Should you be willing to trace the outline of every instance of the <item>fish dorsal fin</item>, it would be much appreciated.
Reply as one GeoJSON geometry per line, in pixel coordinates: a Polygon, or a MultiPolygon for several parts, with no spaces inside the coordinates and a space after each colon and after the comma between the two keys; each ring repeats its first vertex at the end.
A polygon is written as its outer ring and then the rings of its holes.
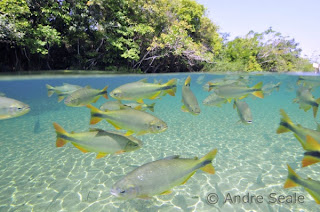
{"type": "Polygon", "coordinates": [[[186,86],[190,86],[191,81],[191,77],[189,75],[185,81],[184,85],[186,86]]]}
{"type": "Polygon", "coordinates": [[[87,89],[90,89],[91,87],[92,86],[88,85],[84,87],[87,89]]]}
{"type": "Polygon", "coordinates": [[[72,84],[67,83],[64,83],[62,84],[67,86],[72,84]]]}
{"type": "Polygon", "coordinates": [[[147,83],[147,78],[145,78],[140,80],[138,81],[140,82],[147,83]]]}
{"type": "Polygon", "coordinates": [[[177,159],[181,156],[177,155],[172,155],[174,156],[169,156],[162,159],[164,160],[168,160],[177,159]]]}

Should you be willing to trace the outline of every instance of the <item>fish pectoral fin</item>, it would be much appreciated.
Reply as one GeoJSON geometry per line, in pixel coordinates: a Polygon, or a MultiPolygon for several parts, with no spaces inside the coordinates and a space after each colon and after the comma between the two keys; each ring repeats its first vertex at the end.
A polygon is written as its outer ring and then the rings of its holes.
{"type": "Polygon", "coordinates": [[[183,185],[194,175],[195,171],[191,173],[180,185],[183,185]]]}
{"type": "Polygon", "coordinates": [[[77,148],[78,148],[81,152],[86,153],[89,151],[84,148],[74,143],[71,143],[77,148]]]}
{"type": "Polygon", "coordinates": [[[98,159],[106,156],[108,154],[106,153],[99,152],[96,157],[96,159],[98,159]]]}
{"type": "Polygon", "coordinates": [[[184,105],[182,105],[181,108],[182,111],[185,112],[189,112],[186,106],[184,105]]]}
{"type": "Polygon", "coordinates": [[[126,132],[125,135],[125,136],[129,136],[133,134],[134,132],[130,130],[126,132]]]}
{"type": "Polygon", "coordinates": [[[307,155],[303,158],[302,163],[302,167],[304,167],[320,162],[320,159],[312,157],[312,156],[307,155]]]}
{"type": "Polygon", "coordinates": [[[166,191],[165,191],[160,194],[161,195],[167,195],[172,193],[172,191],[170,190],[166,191]]]}
{"type": "Polygon", "coordinates": [[[314,192],[307,188],[304,189],[313,197],[317,204],[320,204],[320,200],[314,193],[314,192]]]}
{"type": "Polygon", "coordinates": [[[113,126],[114,126],[116,130],[120,130],[122,128],[120,127],[116,124],[109,120],[106,121],[111,124],[113,126]]]}
{"type": "Polygon", "coordinates": [[[94,98],[93,103],[96,103],[100,97],[101,96],[98,96],[94,98]]]}

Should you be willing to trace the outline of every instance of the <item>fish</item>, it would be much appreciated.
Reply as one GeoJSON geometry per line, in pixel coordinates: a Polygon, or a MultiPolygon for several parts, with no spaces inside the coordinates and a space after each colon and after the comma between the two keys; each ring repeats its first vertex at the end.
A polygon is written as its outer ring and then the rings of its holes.
{"type": "Polygon", "coordinates": [[[123,129],[127,130],[126,136],[130,135],[134,133],[138,135],[142,135],[148,133],[157,133],[164,132],[168,127],[166,123],[160,119],[146,112],[133,109],[126,107],[121,107],[120,110],[115,110],[111,111],[111,110],[102,111],[98,109],[91,105],[87,105],[88,108],[91,109],[91,117],[90,124],[95,124],[99,122],[104,119],[112,125],[118,130],[123,129]]]}
{"type": "Polygon", "coordinates": [[[143,103],[143,99],[155,99],[159,98],[164,95],[168,94],[172,96],[175,96],[177,79],[172,79],[168,81],[168,82],[161,85],[147,82],[147,79],[142,79],[142,80],[135,82],[124,84],[110,92],[110,96],[115,99],[122,100],[132,100],[142,104],[143,103]]]}
{"type": "Polygon", "coordinates": [[[313,180],[309,178],[310,179],[303,179],[295,173],[293,169],[287,164],[288,168],[288,176],[286,181],[284,185],[284,188],[289,188],[299,186],[301,186],[313,197],[317,204],[320,204],[320,182],[318,181],[313,180]]]}
{"type": "Polygon", "coordinates": [[[101,105],[99,109],[103,111],[108,110],[119,110],[121,105],[124,105],[120,102],[122,101],[117,100],[119,101],[110,101],[106,102],[102,105],[101,105]]]}
{"type": "Polygon", "coordinates": [[[209,92],[214,88],[221,86],[229,85],[233,84],[237,85],[241,85],[245,86],[246,84],[240,81],[236,80],[220,78],[218,79],[212,80],[207,82],[207,83],[203,85],[203,88],[204,90],[209,92]]]}
{"type": "Polygon", "coordinates": [[[236,98],[241,99],[245,98],[246,97],[250,94],[251,94],[257,97],[262,98],[264,97],[263,93],[261,89],[263,84],[261,81],[254,86],[251,88],[250,88],[246,86],[238,85],[234,84],[221,86],[222,87],[218,87],[213,91],[219,96],[225,98],[229,101],[227,102],[231,102],[231,100],[236,98]]]}
{"type": "Polygon", "coordinates": [[[148,109],[153,112],[154,112],[154,107],[155,103],[149,104],[142,104],[135,102],[133,102],[122,104],[120,100],[116,101],[109,101],[100,106],[100,110],[106,111],[104,110],[120,110],[121,105],[122,106],[125,107],[129,107],[138,110],[146,111],[148,109]]]}
{"type": "Polygon", "coordinates": [[[264,95],[270,95],[273,91],[273,90],[277,89],[275,90],[279,91],[281,83],[281,82],[276,83],[278,84],[269,83],[265,85],[262,87],[262,92],[263,90],[264,95]]]}
{"type": "Polygon", "coordinates": [[[207,106],[214,106],[221,107],[223,103],[224,104],[228,102],[227,99],[224,98],[219,96],[215,93],[210,94],[208,97],[207,97],[204,99],[202,103],[207,106]]]}
{"type": "Polygon", "coordinates": [[[318,77],[302,76],[300,76],[297,81],[297,85],[301,85],[301,84],[306,87],[310,87],[312,88],[320,86],[320,79],[319,81],[318,77]]]}
{"type": "Polygon", "coordinates": [[[251,124],[252,122],[252,116],[251,111],[247,103],[243,101],[244,102],[239,101],[235,99],[234,102],[233,109],[237,108],[238,116],[239,114],[240,120],[241,122],[247,124],[251,124]]]}
{"type": "Polygon", "coordinates": [[[85,153],[89,152],[93,152],[97,153],[96,159],[101,158],[109,154],[120,154],[126,152],[134,151],[142,147],[142,141],[132,136],[126,136],[122,133],[118,132],[106,131],[99,129],[91,129],[89,132],[71,133],[66,132],[59,124],[53,123],[57,135],[56,144],[57,147],[62,147],[69,142],[81,151],[85,153]]]}
{"type": "Polygon", "coordinates": [[[304,167],[315,164],[320,162],[320,151],[309,151],[304,153],[304,157],[302,161],[302,167],[304,167]]]}
{"type": "Polygon", "coordinates": [[[283,109],[280,109],[281,118],[279,126],[276,132],[279,134],[288,132],[292,131],[297,140],[299,141],[305,151],[314,151],[315,149],[310,139],[307,139],[307,135],[311,137],[319,143],[320,141],[320,131],[316,130],[309,129],[304,127],[299,124],[295,125],[283,109]]]}
{"type": "Polygon", "coordinates": [[[181,108],[183,112],[188,112],[194,115],[199,115],[201,111],[197,100],[190,88],[191,77],[189,76],[188,76],[183,87],[182,88],[182,102],[183,104],[181,108]]]}
{"type": "Polygon", "coordinates": [[[200,85],[201,84],[203,83],[205,76],[206,75],[202,75],[198,77],[196,81],[196,83],[200,85]]]}
{"type": "Polygon", "coordinates": [[[54,87],[48,84],[46,84],[46,87],[48,91],[48,97],[51,97],[55,92],[58,96],[58,102],[62,101],[65,97],[69,95],[73,92],[81,88],[83,88],[82,87],[78,85],[74,85],[66,83],[62,83],[64,84],[62,86],[58,86],[54,87]]]}
{"type": "Polygon", "coordinates": [[[309,110],[312,106],[313,110],[313,114],[314,118],[316,118],[318,109],[320,103],[320,99],[319,97],[316,101],[314,98],[312,94],[311,93],[310,89],[309,89],[305,87],[301,87],[297,90],[296,95],[297,97],[292,101],[295,103],[299,103],[299,108],[304,110],[305,112],[309,110]]]}
{"type": "Polygon", "coordinates": [[[155,103],[152,103],[148,105],[149,104],[142,104],[134,102],[130,102],[132,103],[125,103],[124,106],[127,106],[134,109],[139,110],[146,111],[147,109],[153,112],[154,112],[154,109],[155,103]]]}
{"type": "Polygon", "coordinates": [[[22,102],[11,98],[5,97],[0,97],[0,120],[5,119],[7,119],[21,116],[29,112],[30,110],[30,106],[22,102]]]}
{"type": "Polygon", "coordinates": [[[102,90],[94,89],[88,87],[82,88],[79,89],[70,94],[64,101],[64,103],[68,106],[74,107],[78,107],[85,106],[91,103],[94,103],[102,96],[108,100],[107,91],[108,86],[105,86],[102,90]]]}
{"type": "Polygon", "coordinates": [[[5,97],[6,96],[5,93],[1,92],[0,93],[0,97],[5,97]]]}
{"type": "Polygon", "coordinates": [[[212,165],[212,161],[215,157],[217,153],[217,149],[214,149],[200,159],[196,158],[192,159],[181,158],[177,155],[147,163],[133,170],[113,185],[111,189],[111,194],[119,198],[127,199],[140,198],[146,199],[156,195],[161,195],[170,194],[173,187],[184,184],[193,176],[198,169],[211,174],[215,173],[214,167],[212,165]]]}

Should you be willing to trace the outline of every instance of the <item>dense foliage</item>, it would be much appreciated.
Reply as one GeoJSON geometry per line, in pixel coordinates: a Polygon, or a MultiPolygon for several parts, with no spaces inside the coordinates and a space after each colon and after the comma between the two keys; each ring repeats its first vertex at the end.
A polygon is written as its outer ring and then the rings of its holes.
{"type": "Polygon", "coordinates": [[[72,0],[0,0],[0,65],[1,71],[10,71],[52,69],[85,69],[116,70],[120,67],[127,70],[149,72],[165,72],[198,71],[203,68],[216,71],[234,70],[251,71],[270,70],[274,71],[295,70],[307,70],[311,68],[308,61],[299,57],[301,51],[295,41],[286,38],[270,29],[262,34],[251,32],[244,38],[239,37],[231,41],[225,41],[218,32],[218,26],[205,16],[205,8],[193,0],[80,0],[76,1],[72,0]]]}

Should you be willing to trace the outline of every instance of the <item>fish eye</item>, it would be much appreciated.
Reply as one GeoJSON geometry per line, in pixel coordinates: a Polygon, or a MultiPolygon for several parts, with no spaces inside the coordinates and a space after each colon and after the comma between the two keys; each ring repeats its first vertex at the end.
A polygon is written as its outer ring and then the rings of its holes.
{"type": "Polygon", "coordinates": [[[23,109],[20,107],[16,108],[20,111],[23,109]]]}
{"type": "Polygon", "coordinates": [[[251,119],[250,121],[247,121],[247,123],[252,123],[251,119]]]}
{"type": "Polygon", "coordinates": [[[161,129],[161,126],[159,125],[156,126],[157,129],[161,129]]]}
{"type": "Polygon", "coordinates": [[[119,192],[123,194],[124,192],[125,194],[125,190],[123,190],[119,192]]]}

